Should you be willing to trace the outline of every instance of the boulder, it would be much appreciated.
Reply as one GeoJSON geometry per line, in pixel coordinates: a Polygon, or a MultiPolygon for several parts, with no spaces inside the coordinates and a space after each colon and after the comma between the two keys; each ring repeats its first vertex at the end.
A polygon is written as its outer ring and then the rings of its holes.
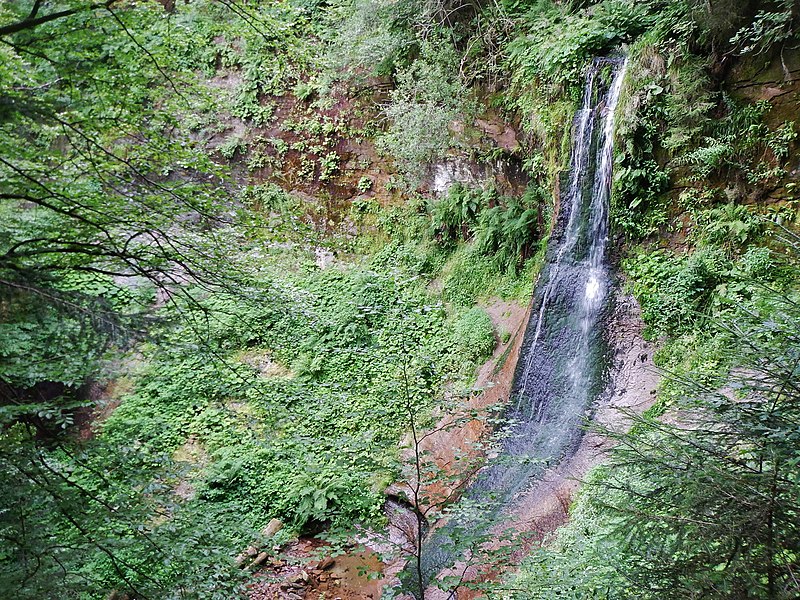
{"type": "Polygon", "coordinates": [[[235,562],[236,566],[243,569],[247,562],[258,555],[258,548],[255,546],[249,546],[240,554],[235,558],[235,562]]]}
{"type": "Polygon", "coordinates": [[[269,556],[266,552],[260,552],[256,557],[251,564],[251,568],[255,568],[262,565],[268,560],[269,556]]]}
{"type": "Polygon", "coordinates": [[[266,538],[272,537],[279,531],[283,528],[283,522],[276,518],[274,518],[262,529],[261,534],[266,538]]]}

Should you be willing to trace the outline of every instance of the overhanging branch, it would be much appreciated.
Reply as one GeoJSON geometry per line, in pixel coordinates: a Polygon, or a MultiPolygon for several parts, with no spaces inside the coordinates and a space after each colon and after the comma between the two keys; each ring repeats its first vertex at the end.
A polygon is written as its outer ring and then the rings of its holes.
{"type": "Polygon", "coordinates": [[[45,15],[37,16],[41,2],[37,1],[28,17],[19,21],[6,25],[0,27],[0,37],[10,35],[25,30],[34,28],[42,24],[84,12],[100,9],[107,9],[118,0],[107,0],[106,2],[93,4],[85,6],[59,11],[45,15]]]}

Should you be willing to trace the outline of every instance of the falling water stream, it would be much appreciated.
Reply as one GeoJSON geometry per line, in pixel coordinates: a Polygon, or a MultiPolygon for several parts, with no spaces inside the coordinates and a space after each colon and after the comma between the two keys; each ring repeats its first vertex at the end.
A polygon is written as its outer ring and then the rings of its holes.
{"type": "MultiPolygon", "coordinates": [[[[426,583],[459,558],[459,538],[487,532],[513,510],[514,502],[542,472],[572,454],[581,440],[582,425],[603,388],[605,367],[603,315],[611,283],[611,273],[607,263],[608,207],[612,173],[614,114],[626,68],[624,60],[601,58],[594,60],[587,71],[582,106],[574,118],[570,168],[558,218],[549,245],[547,259],[537,284],[531,316],[525,333],[516,370],[498,457],[483,468],[463,495],[461,505],[468,507],[460,516],[457,511],[448,524],[434,531],[423,543],[421,572],[426,583]]],[[[406,579],[410,590],[421,598],[415,567],[410,567],[406,579]]]]}

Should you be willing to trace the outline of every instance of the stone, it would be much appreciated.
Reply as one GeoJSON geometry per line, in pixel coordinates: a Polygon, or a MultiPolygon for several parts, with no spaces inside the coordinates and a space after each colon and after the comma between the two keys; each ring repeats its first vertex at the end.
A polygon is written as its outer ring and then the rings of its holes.
{"type": "Polygon", "coordinates": [[[288,584],[296,583],[303,580],[302,579],[301,571],[290,576],[286,579],[287,584],[288,584]]]}
{"type": "Polygon", "coordinates": [[[292,590],[296,592],[302,592],[304,588],[304,584],[298,582],[296,583],[288,584],[286,587],[287,590],[292,591],[292,590]]]}
{"type": "Polygon", "coordinates": [[[254,546],[249,546],[244,552],[240,554],[236,557],[235,562],[236,566],[240,568],[244,568],[248,561],[258,555],[258,548],[254,546]]]}
{"type": "Polygon", "coordinates": [[[273,518],[260,533],[265,537],[271,537],[275,535],[279,531],[283,528],[283,523],[279,519],[273,518]]]}
{"type": "Polygon", "coordinates": [[[304,570],[294,574],[287,578],[287,582],[291,583],[308,582],[309,580],[309,574],[304,570]]]}
{"type": "Polygon", "coordinates": [[[254,568],[260,566],[268,560],[269,556],[266,552],[263,552],[258,554],[251,564],[251,568],[254,568]]]}

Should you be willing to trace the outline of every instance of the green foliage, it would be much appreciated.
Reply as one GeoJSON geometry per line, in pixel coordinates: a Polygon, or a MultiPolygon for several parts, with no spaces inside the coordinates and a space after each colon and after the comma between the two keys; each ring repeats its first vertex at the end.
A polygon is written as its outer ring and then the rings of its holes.
{"type": "Polygon", "coordinates": [[[0,475],[11,510],[4,510],[0,519],[0,529],[16,543],[4,544],[0,559],[0,585],[22,598],[59,597],[103,598],[112,589],[124,589],[144,597],[179,597],[179,586],[190,585],[198,598],[229,598],[241,590],[242,574],[233,564],[227,549],[245,542],[252,523],[248,516],[214,510],[196,512],[190,507],[177,507],[171,497],[172,465],[153,456],[145,458],[159,469],[159,478],[152,482],[136,468],[142,458],[140,450],[128,442],[114,453],[101,446],[89,452],[65,446],[45,452],[35,448],[31,432],[18,425],[4,430],[0,440],[0,475]],[[203,553],[196,552],[199,544],[205,549],[203,553]]]}
{"type": "MultiPolygon", "coordinates": [[[[667,109],[665,103],[671,103],[672,94],[668,94],[664,86],[663,63],[650,53],[646,46],[634,49],[624,96],[621,101],[622,118],[617,131],[624,145],[624,151],[618,150],[614,167],[614,178],[612,194],[612,224],[634,238],[640,238],[651,234],[666,222],[665,206],[661,196],[668,186],[670,179],[670,171],[662,166],[656,157],[663,134],[660,125],[667,109]]],[[[692,106],[707,107],[701,98],[693,98],[692,106]]],[[[695,85],[685,87],[694,95],[695,85]]],[[[675,144],[674,136],[669,136],[670,143],[675,144]]],[[[677,99],[674,103],[675,109],[679,106],[677,99]]],[[[680,115],[677,109],[671,114],[680,115]]]]}
{"type": "MultiPolygon", "coordinates": [[[[463,331],[457,341],[450,342],[445,334],[446,313],[412,288],[403,288],[393,279],[368,272],[323,271],[285,280],[277,286],[272,302],[248,306],[231,299],[218,298],[208,303],[212,319],[211,338],[187,355],[186,350],[160,351],[134,392],[106,422],[103,436],[109,441],[139,438],[153,454],[172,454],[190,439],[210,452],[211,463],[198,487],[198,501],[238,505],[266,519],[275,515],[301,529],[311,521],[343,524],[376,518],[382,498],[371,483],[377,475],[393,469],[396,440],[402,432],[393,384],[400,355],[421,361],[427,382],[416,401],[420,409],[431,404],[437,388],[435,374],[455,365],[472,365],[486,353],[485,331],[479,328],[472,339],[463,331]],[[251,348],[267,367],[261,376],[246,352],[240,362],[234,359],[238,348],[251,348]],[[209,344],[228,357],[222,362],[204,354],[209,344]]],[[[198,334],[186,329],[176,334],[185,340],[198,334]]],[[[490,321],[488,336],[493,341],[490,321]]]]}
{"type": "Polygon", "coordinates": [[[699,230],[697,238],[702,242],[732,249],[741,248],[756,240],[763,231],[763,222],[747,206],[732,203],[700,212],[694,219],[699,230]]]}
{"type": "Polygon", "coordinates": [[[237,152],[241,155],[245,154],[247,151],[247,143],[240,137],[236,136],[232,136],[220,145],[218,149],[223,157],[230,161],[236,156],[237,152]]]}
{"type": "Polygon", "coordinates": [[[509,198],[500,199],[501,203],[482,211],[477,226],[476,247],[479,252],[493,256],[501,270],[518,271],[526,259],[532,255],[537,243],[543,237],[542,206],[545,202],[543,190],[531,185],[521,199],[509,198]]]}
{"type": "Polygon", "coordinates": [[[385,111],[391,125],[379,141],[382,148],[394,158],[398,167],[414,182],[419,181],[427,164],[443,156],[453,142],[449,126],[462,115],[470,113],[467,91],[456,76],[458,72],[457,57],[451,46],[444,41],[436,39],[424,42],[420,50],[420,56],[409,66],[399,70],[396,77],[397,85],[391,94],[391,102],[385,111]]]}
{"type": "Polygon", "coordinates": [[[544,201],[544,191],[534,185],[529,186],[522,198],[499,197],[493,189],[468,188],[458,182],[449,187],[446,196],[433,202],[431,210],[431,231],[436,241],[448,248],[459,240],[467,240],[474,237],[474,253],[491,258],[498,272],[518,272],[527,258],[531,257],[542,234],[542,205],[544,201]]]}
{"type": "Polygon", "coordinates": [[[433,235],[437,240],[445,244],[450,244],[456,241],[469,239],[475,228],[478,216],[483,210],[493,195],[493,191],[466,187],[459,183],[454,183],[449,188],[445,197],[433,202],[431,213],[431,227],[433,235]]]}
{"type": "Polygon", "coordinates": [[[357,188],[361,193],[365,193],[371,190],[373,186],[373,180],[366,176],[362,176],[358,181],[357,188]]]}
{"type": "Polygon", "coordinates": [[[479,252],[473,244],[457,249],[443,269],[443,299],[458,306],[470,306],[479,300],[494,297],[524,301],[531,296],[535,276],[540,263],[535,260],[528,260],[521,270],[505,270],[500,268],[495,257],[479,252]]]}
{"type": "Polygon", "coordinates": [[[730,42],[740,54],[764,54],[779,43],[784,43],[796,36],[796,16],[792,14],[792,0],[782,0],[772,3],[775,10],[761,10],[757,13],[748,26],[743,27],[731,38],[730,42]]]}
{"type": "Polygon", "coordinates": [[[605,54],[644,31],[653,24],[653,16],[649,13],[647,3],[635,3],[622,0],[607,0],[594,5],[591,9],[571,14],[560,10],[553,4],[545,7],[543,2],[527,15],[526,26],[531,33],[516,39],[508,46],[509,60],[517,78],[556,83],[576,83],[586,65],[593,57],[605,54]]]}
{"type": "MultiPolygon", "coordinates": [[[[691,48],[717,48],[764,56],[794,40],[794,18],[784,2],[771,3],[745,23],[743,2],[706,19],[701,1],[503,2],[503,9],[410,0],[321,4],[291,0],[234,5],[200,0],[164,13],[156,2],[86,8],[29,29],[0,35],[0,218],[0,350],[3,402],[0,412],[0,486],[8,492],[0,514],[0,588],[20,598],[105,598],[113,591],[143,598],[231,598],[242,592],[245,577],[232,560],[273,516],[288,524],[287,533],[380,522],[384,487],[399,470],[398,444],[411,418],[423,428],[445,389],[464,389],[496,344],[490,317],[474,303],[494,295],[528,301],[548,224],[541,184],[565,165],[578,77],[587,60],[645,34],[634,48],[616,174],[613,218],[631,237],[647,236],[668,223],[666,188],[674,178],[713,180],[685,196],[698,252],[679,256],[656,251],[627,262],[651,335],[686,335],[660,355],[667,363],[689,355],[702,327],[758,300],[754,282],[784,285],[788,276],[775,254],[757,244],[764,223],[741,204],[713,205],[715,179],[734,186],[765,185],[783,177],[796,139],[795,123],[764,126],[765,105],[743,105],[718,92],[691,48]],[[525,149],[521,158],[534,181],[521,199],[454,185],[446,197],[432,203],[394,193],[391,207],[353,167],[345,147],[363,135],[374,136],[376,121],[357,128],[335,111],[359,97],[381,97],[390,81],[386,130],[378,142],[411,183],[464,140],[479,104],[490,101],[521,116],[539,147],[525,149]],[[237,179],[269,176],[298,155],[282,186],[345,184],[377,198],[353,204],[348,214],[360,234],[324,238],[336,200],[287,193],[276,185],[237,179]],[[137,367],[115,410],[89,428],[79,411],[93,409],[82,386],[134,344],[137,367]],[[318,247],[339,250],[334,266],[318,269],[312,251],[318,247]],[[207,156],[205,143],[237,168],[235,181],[207,156]],[[350,88],[331,92],[344,76],[350,88]],[[478,95],[468,84],[486,82],[478,95]]],[[[639,470],[620,464],[616,502],[665,517],[657,525],[608,520],[599,503],[584,501],[560,544],[570,559],[536,558],[539,574],[518,584],[561,597],[625,597],[636,574],[648,573],[645,594],[698,589],[763,595],[764,582],[742,565],[784,586],[797,549],[790,548],[793,487],[781,480],[777,553],[765,552],[763,520],[749,508],[772,490],[742,465],[791,474],[790,435],[783,426],[795,410],[779,396],[771,413],[755,402],[733,403],[712,395],[699,408],[723,413],[722,427],[708,428],[737,462],[711,454],[712,474],[699,470],[703,458],[663,437],[652,420],[639,427],[637,445],[656,441],[683,461],[696,481],[651,486],[663,456],[653,452],[639,470]],[[712,501],[704,506],[721,523],[704,550],[680,545],[707,532],[669,529],[676,506],[704,519],[695,502],[708,482],[724,495],[750,498],[738,523],[712,501]],[[670,574],[618,552],[619,522],[636,534],[635,547],[673,569],[670,574]],[[730,531],[755,526],[728,566],[711,555],[732,549],[730,531]],[[748,497],[718,474],[730,469],[757,493],[748,497]],[[742,445],[725,445],[727,430],[741,432],[742,445]]],[[[794,340],[775,303],[748,332],[768,346],[768,359],[783,366],[794,340]]],[[[700,363],[706,383],[719,383],[725,337],[717,334],[700,363]]],[[[30,4],[15,0],[0,7],[0,29],[27,17],[30,4]]],[[[703,453],[714,448],[698,436],[703,453]]],[[[400,189],[392,177],[385,191],[400,189]]]]}
{"type": "MultiPolygon", "coordinates": [[[[377,314],[396,299],[397,289],[385,280],[340,286],[321,300],[310,279],[274,291],[252,275],[264,259],[264,241],[280,243],[282,237],[310,241],[304,204],[269,185],[243,189],[242,199],[252,210],[243,215],[227,193],[233,187],[203,151],[204,135],[223,131],[207,112],[207,91],[194,69],[212,77],[218,66],[241,72],[242,83],[228,106],[233,114],[257,124],[267,123],[272,109],[264,95],[278,93],[294,82],[301,43],[284,52],[293,31],[309,21],[284,3],[234,17],[218,3],[197,2],[166,16],[155,2],[79,12],[3,39],[0,162],[3,229],[0,233],[0,310],[3,316],[0,483],[10,490],[0,511],[0,588],[20,598],[64,597],[105,598],[112,591],[145,598],[223,598],[237,597],[245,575],[231,561],[273,514],[300,528],[310,522],[376,520],[382,496],[375,475],[391,472],[402,421],[392,419],[395,339],[410,343],[423,334],[429,343],[414,345],[445,364],[465,362],[449,342],[437,343],[444,313],[429,309],[411,328],[389,333],[377,314]],[[133,378],[134,386],[108,420],[75,431],[79,407],[84,421],[92,409],[82,385],[97,376],[102,361],[145,332],[151,343],[138,347],[143,365],[133,378]],[[301,352],[322,355],[322,386],[291,377],[287,368],[301,352]],[[278,374],[271,380],[237,358],[238,351],[264,347],[278,374]],[[385,349],[379,362],[366,348],[373,343],[385,349]],[[375,368],[352,375],[368,356],[375,368]],[[341,316],[354,316],[358,325],[351,329],[341,316]]],[[[219,151],[231,160],[245,148],[233,137],[219,151]]],[[[419,410],[430,404],[434,389],[419,387],[419,410]]],[[[0,27],[31,10],[9,13],[3,6],[0,27]]],[[[337,158],[327,156],[327,178],[338,170],[337,158]]],[[[409,292],[411,306],[425,306],[425,298],[409,292]]]]}
{"type": "Polygon", "coordinates": [[[692,169],[691,178],[704,179],[716,172],[737,172],[743,174],[750,183],[757,183],[782,173],[782,163],[788,152],[789,145],[795,138],[794,123],[788,121],[772,132],[763,122],[763,117],[769,106],[766,102],[750,105],[740,106],[724,95],[722,99],[726,109],[726,119],[707,119],[706,129],[707,133],[697,147],[677,159],[675,163],[679,166],[689,165],[692,169]],[[768,162],[763,158],[769,151],[772,160],[768,162]]]}
{"type": "Polygon", "coordinates": [[[620,107],[624,118],[619,119],[618,135],[622,143],[618,145],[612,201],[612,223],[631,238],[640,239],[669,227],[674,216],[666,209],[675,199],[664,196],[670,183],[676,180],[721,187],[735,181],[740,185],[768,185],[787,173],[785,158],[795,136],[792,122],[771,128],[764,123],[769,104],[765,102],[749,104],[736,101],[719,90],[708,74],[708,58],[688,51],[691,45],[719,39],[723,31],[742,22],[746,7],[736,5],[727,16],[715,11],[709,16],[691,3],[670,3],[671,8],[657,16],[652,28],[635,43],[630,51],[628,76],[620,107]]]}
{"type": "Polygon", "coordinates": [[[723,282],[730,273],[731,263],[723,254],[711,248],[677,257],[665,252],[649,251],[629,260],[624,267],[635,281],[634,292],[642,305],[642,315],[648,326],[648,335],[655,336],[682,332],[696,325],[709,308],[717,286],[723,282]]]}
{"type": "Polygon", "coordinates": [[[462,314],[455,322],[453,328],[453,336],[456,348],[466,357],[476,362],[480,362],[491,355],[496,345],[492,321],[485,310],[479,307],[473,307],[462,314]]]}
{"type": "Polygon", "coordinates": [[[168,72],[159,66],[171,49],[157,44],[166,26],[157,10],[145,5],[95,14],[83,10],[4,37],[2,91],[4,99],[0,119],[0,212],[3,224],[0,240],[0,292],[5,309],[4,380],[20,395],[36,383],[61,382],[74,391],[95,372],[109,344],[123,344],[141,334],[155,288],[176,287],[175,272],[209,290],[229,283],[235,269],[230,259],[220,270],[221,258],[236,235],[224,228],[236,219],[236,212],[222,206],[226,195],[213,183],[220,174],[198,144],[181,137],[176,113],[198,109],[178,90],[185,73],[168,72]],[[143,43],[137,31],[146,30],[151,35],[143,43]],[[215,237],[207,233],[211,224],[219,231],[215,237]],[[146,112],[142,108],[156,105],[162,110],[146,112]]]}
{"type": "MultiPolygon", "coordinates": [[[[26,585],[13,574],[25,548],[10,548],[0,559],[0,574],[8,585],[35,593],[42,588],[56,558],[89,577],[85,580],[70,576],[65,585],[94,597],[98,590],[121,589],[167,598],[175,587],[191,581],[199,597],[232,597],[242,574],[231,559],[271,517],[278,517],[297,530],[381,519],[382,487],[397,467],[397,439],[402,435],[406,407],[398,402],[397,384],[402,363],[413,384],[410,400],[422,419],[443,386],[457,377],[471,378],[475,364],[491,352],[495,343],[490,319],[482,309],[468,311],[455,321],[451,337],[446,312],[411,282],[357,269],[290,274],[276,266],[267,296],[215,295],[202,302],[175,306],[184,317],[183,325],[166,327],[158,344],[143,346],[144,365],[135,377],[133,389],[99,429],[92,443],[77,450],[67,443],[64,456],[42,450],[54,477],[67,477],[57,490],[4,481],[36,502],[36,524],[74,546],[67,554],[38,554],[44,566],[26,585]],[[67,501],[73,481],[104,494],[104,501],[116,503],[119,513],[95,512],[80,494],[67,501]],[[202,544],[210,551],[195,557],[196,544],[202,544]],[[113,548],[110,558],[99,546],[113,548]],[[87,537],[86,526],[97,535],[87,537]],[[90,463],[101,470],[83,468],[90,463]]],[[[17,438],[9,439],[3,469],[15,472],[10,462],[26,459],[27,451],[17,438]]],[[[41,530],[26,529],[20,538],[34,546],[41,530]]],[[[9,528],[19,528],[14,511],[3,513],[9,528]]]]}
{"type": "Polygon", "coordinates": [[[60,310],[24,293],[11,292],[2,294],[2,301],[7,315],[0,326],[0,359],[3,365],[3,381],[24,390],[44,381],[57,382],[72,388],[80,386],[97,368],[109,339],[113,339],[113,330],[118,324],[118,319],[106,308],[105,316],[93,298],[69,312],[60,310]]]}
{"type": "Polygon", "coordinates": [[[392,2],[365,0],[358,0],[348,4],[336,28],[337,32],[332,53],[335,64],[356,69],[367,68],[369,73],[380,76],[392,75],[397,68],[404,65],[410,56],[419,47],[413,31],[413,23],[420,16],[418,2],[405,0],[398,2],[392,2]]]}

